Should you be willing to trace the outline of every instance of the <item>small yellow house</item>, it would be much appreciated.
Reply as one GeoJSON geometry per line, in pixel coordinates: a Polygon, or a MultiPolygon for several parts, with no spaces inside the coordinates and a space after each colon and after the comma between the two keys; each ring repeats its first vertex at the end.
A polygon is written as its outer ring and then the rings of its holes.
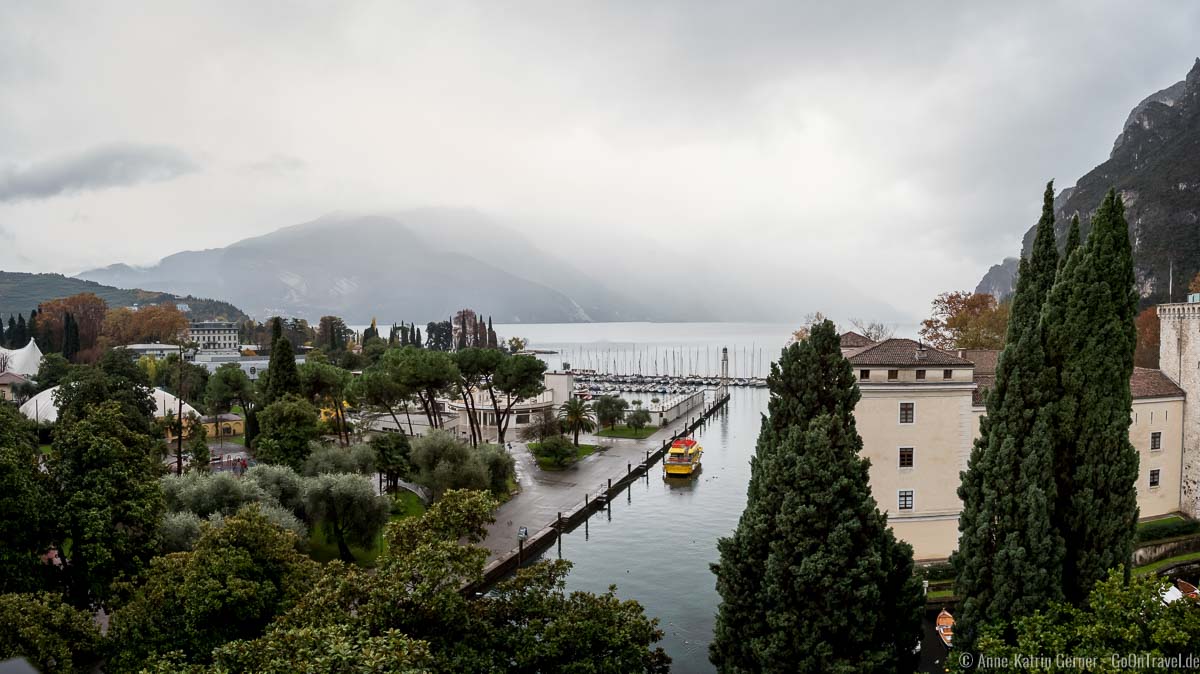
{"type": "Polygon", "coordinates": [[[200,421],[206,429],[208,438],[239,436],[245,433],[244,418],[238,415],[229,413],[213,416],[200,417],[200,421]]]}

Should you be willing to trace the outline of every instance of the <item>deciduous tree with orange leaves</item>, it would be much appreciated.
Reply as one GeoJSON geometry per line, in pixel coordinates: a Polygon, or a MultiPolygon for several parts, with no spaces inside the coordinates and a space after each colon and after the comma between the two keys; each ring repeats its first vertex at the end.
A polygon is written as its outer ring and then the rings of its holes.
{"type": "Polygon", "coordinates": [[[932,317],[923,321],[919,332],[922,338],[934,347],[941,349],[963,348],[968,349],[1003,349],[1010,310],[1011,301],[998,301],[993,295],[963,291],[941,293],[932,303],[932,317]]]}

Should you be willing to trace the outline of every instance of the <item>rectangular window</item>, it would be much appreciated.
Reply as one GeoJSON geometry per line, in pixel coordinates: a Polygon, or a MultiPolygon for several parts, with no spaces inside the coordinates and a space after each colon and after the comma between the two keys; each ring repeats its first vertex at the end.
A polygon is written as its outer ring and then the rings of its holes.
{"type": "Polygon", "coordinates": [[[530,414],[518,414],[516,418],[516,424],[528,424],[530,419],[530,414]]]}
{"type": "Polygon", "coordinates": [[[898,379],[898,370],[888,370],[888,373],[887,377],[889,381],[893,381],[898,379]]]}
{"type": "Polygon", "coordinates": [[[902,424],[912,424],[915,420],[915,403],[911,402],[900,402],[899,422],[902,424]]]}
{"type": "Polygon", "coordinates": [[[1161,432],[1151,432],[1151,451],[1162,450],[1161,443],[1161,432]]]}
{"type": "Polygon", "coordinates": [[[1160,483],[1160,469],[1153,469],[1149,471],[1149,485],[1151,488],[1155,488],[1159,487],[1160,483]]]}
{"type": "Polygon", "coordinates": [[[913,510],[914,504],[914,490],[899,490],[898,509],[901,511],[909,511],[913,510]]]}
{"type": "Polygon", "coordinates": [[[860,370],[860,374],[859,376],[860,380],[870,380],[870,370],[865,370],[860,370]]]}
{"type": "Polygon", "coordinates": [[[943,378],[944,380],[948,380],[952,379],[953,374],[953,370],[947,369],[943,371],[943,378]]]}
{"type": "Polygon", "coordinates": [[[926,370],[916,370],[916,378],[918,381],[925,380],[926,376],[926,370]]]}
{"type": "Polygon", "coordinates": [[[914,448],[910,447],[901,447],[899,450],[899,461],[898,466],[901,468],[914,468],[914,448]]]}

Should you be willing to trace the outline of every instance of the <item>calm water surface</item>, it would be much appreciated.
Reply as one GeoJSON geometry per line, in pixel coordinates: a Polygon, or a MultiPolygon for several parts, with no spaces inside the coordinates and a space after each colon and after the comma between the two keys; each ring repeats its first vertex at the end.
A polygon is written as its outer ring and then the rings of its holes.
{"type": "Polygon", "coordinates": [[[586,524],[565,535],[544,556],[565,558],[575,564],[567,580],[567,588],[602,592],[615,583],[619,597],[637,599],[651,616],[657,616],[665,633],[662,645],[673,660],[673,672],[713,671],[706,657],[719,598],[709,565],[717,560],[716,540],[733,532],[745,504],[750,460],[758,434],[760,413],[765,411],[768,394],[765,389],[734,389],[728,406],[694,434],[704,448],[701,473],[689,481],[665,480],[657,469],[615,498],[608,511],[595,514],[586,524]]]}

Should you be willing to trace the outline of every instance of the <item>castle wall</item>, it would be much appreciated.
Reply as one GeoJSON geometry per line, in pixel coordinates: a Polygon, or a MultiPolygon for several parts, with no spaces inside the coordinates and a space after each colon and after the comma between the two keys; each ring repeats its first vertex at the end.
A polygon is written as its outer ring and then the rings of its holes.
{"type": "Polygon", "coordinates": [[[1180,494],[1180,509],[1191,517],[1200,517],[1200,303],[1159,305],[1157,313],[1160,319],[1160,370],[1185,391],[1187,402],[1184,406],[1182,430],[1182,460],[1180,494]]]}

